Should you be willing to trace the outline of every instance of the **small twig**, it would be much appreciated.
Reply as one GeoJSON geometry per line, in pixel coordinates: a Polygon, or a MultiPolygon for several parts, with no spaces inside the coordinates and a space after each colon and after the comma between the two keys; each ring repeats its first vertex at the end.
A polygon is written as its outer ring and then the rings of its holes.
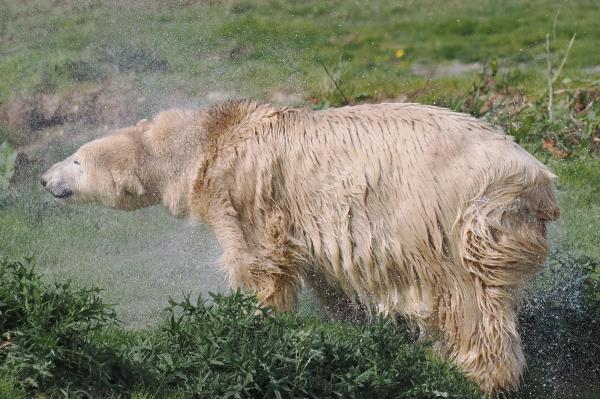
{"type": "Polygon", "coordinates": [[[339,85],[337,80],[332,76],[327,67],[323,61],[320,60],[318,61],[324,69],[328,77],[330,78],[334,85],[337,90],[344,100],[345,104],[349,104],[350,102],[349,100],[344,93],[339,85]]]}
{"type": "Polygon", "coordinates": [[[552,84],[553,80],[552,75],[552,56],[550,48],[550,34],[546,34],[546,39],[547,64],[548,91],[548,103],[547,107],[548,113],[548,117],[550,121],[553,121],[553,91],[552,84]]]}
{"type": "Polygon", "coordinates": [[[557,18],[560,12],[560,9],[558,9],[553,19],[552,34],[552,39],[554,42],[555,38],[555,35],[557,22],[557,18]]]}
{"type": "Polygon", "coordinates": [[[570,119],[571,121],[576,127],[581,128],[583,125],[584,127],[584,122],[583,122],[579,120],[574,116],[570,116],[570,119]]]}
{"type": "Polygon", "coordinates": [[[600,79],[599,81],[595,81],[588,84],[584,86],[575,88],[567,88],[554,91],[554,94],[561,94],[567,92],[574,92],[583,91],[592,88],[592,87],[600,85],[600,79]]]}
{"type": "Polygon", "coordinates": [[[532,104],[528,102],[518,107],[516,105],[513,109],[513,115],[515,115],[515,116],[522,112],[523,110],[527,108],[532,107],[532,104]]]}
{"type": "Polygon", "coordinates": [[[424,85],[415,93],[410,97],[407,100],[407,102],[412,102],[418,98],[426,89],[429,85],[429,83],[430,83],[434,73],[434,69],[432,69],[424,85]]]}
{"type": "Polygon", "coordinates": [[[552,81],[555,82],[561,73],[566,62],[570,51],[575,39],[576,35],[575,33],[574,33],[569,43],[562,61],[559,67],[554,76],[552,81]]]}

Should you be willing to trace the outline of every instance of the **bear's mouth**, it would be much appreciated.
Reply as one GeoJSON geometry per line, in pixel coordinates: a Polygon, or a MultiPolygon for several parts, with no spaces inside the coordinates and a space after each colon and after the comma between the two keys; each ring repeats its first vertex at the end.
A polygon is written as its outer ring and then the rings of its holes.
{"type": "Polygon", "coordinates": [[[73,192],[69,190],[67,190],[57,194],[51,194],[56,198],[58,198],[63,199],[69,197],[73,194],[73,192]]]}
{"type": "Polygon", "coordinates": [[[54,198],[63,199],[67,198],[73,195],[73,191],[71,189],[64,187],[47,187],[47,190],[54,198]]]}

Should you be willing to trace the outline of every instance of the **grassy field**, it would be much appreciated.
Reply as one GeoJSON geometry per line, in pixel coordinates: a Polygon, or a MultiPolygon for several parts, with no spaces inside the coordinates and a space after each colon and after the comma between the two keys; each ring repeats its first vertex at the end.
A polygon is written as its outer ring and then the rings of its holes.
{"type": "MultiPolygon", "coordinates": [[[[166,306],[168,296],[180,298],[182,292],[200,293],[225,289],[224,280],[215,265],[219,250],[207,228],[172,220],[159,208],[126,213],[92,207],[68,208],[46,198],[36,184],[39,172],[87,140],[169,107],[201,106],[231,98],[248,97],[280,104],[321,108],[351,103],[389,101],[413,101],[447,106],[488,119],[509,133],[557,173],[562,215],[550,232],[554,246],[561,252],[600,260],[600,160],[596,158],[600,108],[600,4],[596,1],[473,1],[423,2],[382,0],[374,2],[329,1],[177,1],[155,2],[140,0],[117,2],[99,0],[25,1],[0,0],[0,145],[4,140],[22,153],[9,188],[0,193],[0,256],[15,258],[32,254],[46,277],[100,286],[105,301],[115,304],[120,318],[130,328],[145,328],[160,322],[159,310],[166,306]],[[554,86],[554,121],[547,117],[546,38],[549,33],[554,71],[558,70],[572,36],[576,37],[554,86]]],[[[600,301],[600,267],[582,277],[587,297],[600,301]]],[[[556,395],[582,394],[590,384],[586,381],[557,388],[556,395]]],[[[308,297],[303,300],[303,315],[314,313],[314,304],[308,297]]],[[[578,380],[599,376],[590,372],[578,380]]],[[[599,313],[584,323],[600,320],[599,313]]]]}
{"type": "MultiPolygon", "coordinates": [[[[555,32],[555,47],[564,48],[573,34],[577,33],[577,44],[571,51],[568,77],[579,77],[586,74],[582,70],[600,65],[600,53],[594,51],[600,31],[597,21],[599,7],[596,1],[508,1],[501,4],[493,1],[395,2],[385,0],[366,4],[340,1],[327,2],[307,1],[302,3],[279,1],[218,2],[155,2],[133,1],[118,5],[100,1],[61,2],[43,1],[20,3],[5,1],[1,23],[2,35],[0,72],[4,78],[0,87],[0,100],[5,100],[15,93],[55,89],[68,90],[84,81],[93,81],[107,77],[130,80],[145,91],[183,92],[186,96],[197,97],[208,90],[228,90],[260,96],[272,88],[302,89],[308,97],[322,98],[324,75],[319,59],[343,76],[348,97],[365,96],[377,99],[394,97],[421,83],[415,77],[415,64],[436,65],[454,61],[469,63],[497,58],[514,67],[521,64],[534,70],[525,73],[521,83],[529,89],[536,90],[544,77],[535,74],[545,63],[544,39],[546,33],[555,32]],[[557,13],[555,30],[552,22],[557,13]],[[404,55],[398,58],[400,48],[404,55]]],[[[454,85],[451,79],[440,84],[454,85]]]]}

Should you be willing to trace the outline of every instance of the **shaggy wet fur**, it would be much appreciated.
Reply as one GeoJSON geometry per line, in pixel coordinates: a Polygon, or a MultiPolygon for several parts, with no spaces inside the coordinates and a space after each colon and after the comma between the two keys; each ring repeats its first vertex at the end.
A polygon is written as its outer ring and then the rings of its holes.
{"type": "Polygon", "coordinates": [[[48,171],[45,179],[57,186],[73,185],[74,198],[96,198],[110,206],[132,208],[160,202],[173,214],[210,223],[223,250],[223,266],[233,286],[255,291],[262,303],[283,311],[294,309],[301,285],[310,284],[330,314],[352,312],[352,300],[374,313],[405,316],[419,327],[422,338],[434,341],[439,353],[452,359],[487,392],[517,388],[525,363],[518,332],[516,314],[524,284],[543,262],[548,250],[545,238],[546,223],[560,215],[553,193],[553,174],[511,139],[470,116],[435,107],[410,104],[363,105],[315,112],[276,108],[243,100],[190,112],[170,111],[85,146],[71,157],[88,159],[85,169],[94,171],[94,179],[104,183],[79,185],[63,179],[69,158],[48,171]],[[111,154],[111,173],[101,173],[108,166],[90,162],[98,152],[111,154]]]}
{"type": "Polygon", "coordinates": [[[356,299],[378,313],[405,315],[418,324],[424,337],[435,340],[438,351],[450,357],[487,392],[517,387],[525,362],[515,320],[522,285],[546,258],[545,223],[559,216],[552,189],[553,174],[509,138],[472,117],[437,108],[410,104],[365,105],[317,112],[281,110],[251,103],[231,103],[212,109],[205,124],[207,133],[206,159],[199,172],[191,192],[191,214],[212,224],[224,251],[224,265],[233,285],[254,289],[262,302],[283,310],[293,309],[303,280],[311,284],[325,301],[339,301],[339,292],[356,299]]]}

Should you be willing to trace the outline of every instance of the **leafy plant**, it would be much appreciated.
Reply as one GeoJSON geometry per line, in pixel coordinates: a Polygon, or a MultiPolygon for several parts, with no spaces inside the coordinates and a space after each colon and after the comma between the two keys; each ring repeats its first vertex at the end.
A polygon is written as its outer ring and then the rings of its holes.
{"type": "Polygon", "coordinates": [[[330,323],[288,315],[274,314],[270,309],[258,307],[255,297],[239,292],[212,295],[210,301],[200,298],[193,303],[188,296],[179,302],[171,301],[166,311],[167,318],[157,329],[131,333],[115,326],[114,312],[99,299],[97,289],[79,289],[68,283],[46,284],[34,270],[30,260],[15,262],[4,260],[0,262],[0,376],[7,376],[7,382],[0,390],[15,390],[14,386],[20,386],[22,391],[64,396],[84,396],[88,397],[130,395],[135,390],[143,389],[160,397],[256,397],[279,398],[287,397],[414,398],[482,398],[480,391],[450,365],[435,359],[425,347],[409,344],[400,326],[389,320],[366,325],[330,323]]]}
{"type": "Polygon", "coordinates": [[[269,309],[259,308],[254,297],[236,291],[230,295],[214,294],[209,302],[200,298],[193,304],[188,297],[180,302],[170,302],[168,317],[155,344],[146,348],[140,357],[147,363],[155,364],[160,385],[175,387],[192,397],[353,397],[357,398],[378,397],[482,397],[476,388],[465,380],[453,369],[429,356],[425,348],[408,345],[404,331],[394,322],[382,320],[374,324],[363,326],[324,323],[309,319],[301,319],[291,315],[276,315],[269,309]]]}
{"type": "Polygon", "coordinates": [[[128,370],[113,349],[93,340],[93,334],[107,328],[115,322],[114,313],[111,308],[102,303],[96,288],[76,288],[70,282],[49,284],[43,282],[40,275],[35,272],[30,259],[14,262],[0,259],[0,330],[1,334],[0,349],[0,371],[13,373],[23,389],[28,390],[60,389],[74,386],[83,389],[95,388],[100,392],[108,387],[124,387],[122,375],[128,370]]]}

